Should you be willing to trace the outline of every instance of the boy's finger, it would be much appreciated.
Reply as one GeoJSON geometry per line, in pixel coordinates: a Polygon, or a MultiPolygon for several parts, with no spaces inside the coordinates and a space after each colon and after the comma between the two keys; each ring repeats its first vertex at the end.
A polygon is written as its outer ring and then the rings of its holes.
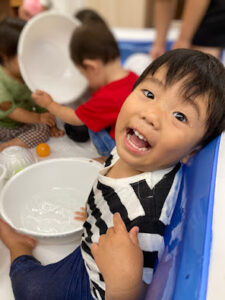
{"type": "Polygon", "coordinates": [[[79,216],[84,216],[84,212],[76,211],[75,214],[79,216]]]}
{"type": "Polygon", "coordinates": [[[133,226],[129,232],[129,236],[131,240],[135,245],[139,245],[138,238],[139,227],[138,226],[134,226],[134,228],[133,226]]]}
{"type": "Polygon", "coordinates": [[[91,246],[91,251],[94,257],[96,257],[98,250],[99,247],[97,243],[93,243],[91,246]]]}
{"type": "Polygon", "coordinates": [[[113,216],[113,220],[114,226],[115,231],[116,231],[120,230],[128,232],[127,231],[126,227],[119,213],[115,213],[113,216]]]}

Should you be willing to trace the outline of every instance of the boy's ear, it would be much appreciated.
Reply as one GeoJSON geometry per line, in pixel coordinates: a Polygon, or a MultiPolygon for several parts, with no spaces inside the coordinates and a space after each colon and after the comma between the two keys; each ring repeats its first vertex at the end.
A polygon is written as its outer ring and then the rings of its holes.
{"type": "Polygon", "coordinates": [[[82,63],[82,64],[86,70],[97,70],[98,68],[98,61],[96,60],[88,59],[84,59],[82,63]]]}
{"type": "Polygon", "coordinates": [[[200,146],[196,146],[198,147],[194,147],[196,148],[192,151],[186,156],[181,160],[181,163],[186,164],[187,164],[187,163],[189,160],[191,158],[198,152],[200,151],[202,147],[200,146]]]}

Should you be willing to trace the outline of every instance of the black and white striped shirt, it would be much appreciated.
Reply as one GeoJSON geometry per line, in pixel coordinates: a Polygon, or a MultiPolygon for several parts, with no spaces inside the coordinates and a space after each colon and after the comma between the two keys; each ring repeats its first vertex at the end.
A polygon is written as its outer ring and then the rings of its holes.
{"type": "Polygon", "coordinates": [[[87,271],[89,275],[92,295],[96,299],[105,299],[105,284],[91,253],[90,247],[93,242],[98,242],[100,235],[105,234],[108,228],[113,226],[113,213],[119,212],[126,226],[128,231],[134,226],[139,226],[139,235],[138,233],[139,244],[143,252],[144,258],[143,281],[148,284],[151,282],[155,265],[162,255],[164,248],[164,234],[165,226],[169,224],[175,205],[179,190],[182,174],[182,169],[179,165],[163,170],[159,170],[152,172],[146,172],[132,177],[116,179],[104,176],[112,166],[118,158],[115,148],[110,157],[110,162],[105,162],[108,166],[101,170],[88,199],[87,208],[88,217],[84,225],[84,230],[81,248],[87,271]]]}

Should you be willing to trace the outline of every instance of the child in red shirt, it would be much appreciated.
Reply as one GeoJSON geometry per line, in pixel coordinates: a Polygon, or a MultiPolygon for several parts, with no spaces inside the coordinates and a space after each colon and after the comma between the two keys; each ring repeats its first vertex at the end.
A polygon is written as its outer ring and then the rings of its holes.
{"type": "Polygon", "coordinates": [[[85,124],[88,128],[90,136],[100,155],[104,156],[108,156],[115,145],[115,125],[118,114],[122,105],[126,98],[130,94],[133,85],[139,76],[124,69],[121,64],[118,46],[116,41],[111,32],[106,25],[89,19],[76,29],[71,39],[70,46],[71,57],[76,66],[83,75],[87,78],[90,87],[93,91],[91,98],[85,103],[79,106],[75,111],[70,107],[63,106],[57,103],[46,93],[42,91],[36,91],[33,95],[35,102],[41,106],[48,109],[49,111],[61,120],[67,123],[65,127],[67,134],[74,140],[80,142],[85,140],[85,134],[80,136],[80,127],[85,124]]]}

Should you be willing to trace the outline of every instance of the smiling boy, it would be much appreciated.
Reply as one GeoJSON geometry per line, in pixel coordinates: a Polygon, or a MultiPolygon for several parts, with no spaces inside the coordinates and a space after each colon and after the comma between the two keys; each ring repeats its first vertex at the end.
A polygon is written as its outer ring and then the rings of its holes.
{"type": "Polygon", "coordinates": [[[27,295],[32,292],[32,299],[80,299],[137,300],[141,297],[143,282],[147,284],[151,282],[154,269],[164,250],[164,229],[170,222],[179,190],[182,174],[181,163],[184,163],[225,129],[225,70],[223,65],[212,56],[188,49],[179,49],[167,53],[153,62],[144,72],[137,81],[132,92],[125,101],[119,114],[116,126],[116,147],[106,162],[105,167],[100,172],[87,201],[87,217],[83,227],[82,245],[63,260],[55,264],[43,266],[31,255],[35,244],[33,239],[22,236],[14,231],[4,222],[0,221],[0,238],[10,250],[12,262],[10,275],[16,299],[28,299],[27,295]],[[38,288],[34,294],[33,285],[38,288]],[[119,211],[122,220],[117,216],[119,211]],[[135,238],[138,232],[138,242],[135,238]],[[48,289],[47,285],[55,288],[48,289]]]}
{"type": "Polygon", "coordinates": [[[181,93],[183,86],[183,81],[179,81],[170,86],[166,84],[166,68],[162,67],[156,71],[153,76],[149,75],[140,83],[128,97],[121,110],[117,123],[116,137],[117,143],[117,150],[120,157],[118,164],[121,160],[128,165],[127,167],[131,170],[131,174],[167,168],[172,166],[179,162],[186,162],[190,156],[194,154],[200,147],[200,142],[206,131],[207,104],[207,96],[198,95],[194,100],[186,98],[181,93]]]}

